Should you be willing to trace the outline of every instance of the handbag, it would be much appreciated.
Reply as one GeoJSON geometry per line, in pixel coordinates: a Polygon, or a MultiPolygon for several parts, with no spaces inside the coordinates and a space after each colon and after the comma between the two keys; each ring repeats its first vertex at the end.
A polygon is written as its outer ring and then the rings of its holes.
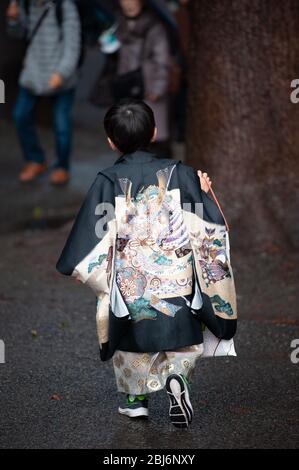
{"type": "Polygon", "coordinates": [[[129,72],[125,74],[116,76],[113,81],[112,86],[112,93],[115,101],[119,101],[125,98],[131,98],[141,100],[143,100],[145,95],[144,82],[143,72],[141,67],[136,70],[129,72]]]}

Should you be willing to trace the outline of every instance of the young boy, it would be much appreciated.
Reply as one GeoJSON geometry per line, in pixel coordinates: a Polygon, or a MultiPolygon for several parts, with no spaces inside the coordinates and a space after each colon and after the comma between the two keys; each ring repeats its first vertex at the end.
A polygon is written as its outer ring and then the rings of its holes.
{"type": "Polygon", "coordinates": [[[206,174],[199,173],[200,181],[194,169],[179,162],[157,158],[145,150],[157,134],[153,111],[143,102],[130,100],[115,105],[107,112],[104,123],[110,146],[122,154],[113,166],[99,173],[85,200],[57,265],[58,270],[65,275],[71,275],[90,286],[98,297],[97,322],[101,358],[106,361],[112,357],[118,390],[127,394],[127,400],[118,412],[132,418],[148,416],[148,395],[165,387],[170,400],[169,420],[177,427],[188,427],[192,420],[193,410],[189,395],[189,382],[197,360],[203,353],[211,355],[230,354],[229,349],[233,349],[232,338],[236,331],[236,303],[233,277],[229,259],[228,236],[223,217],[217,206],[206,194],[211,184],[206,174]]]}

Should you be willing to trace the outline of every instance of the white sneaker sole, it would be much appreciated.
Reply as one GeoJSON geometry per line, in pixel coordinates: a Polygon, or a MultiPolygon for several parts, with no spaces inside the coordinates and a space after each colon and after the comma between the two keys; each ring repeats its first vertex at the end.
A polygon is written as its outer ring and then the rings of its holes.
{"type": "Polygon", "coordinates": [[[147,408],[142,408],[134,409],[122,408],[120,406],[118,410],[119,414],[127,416],[131,418],[149,417],[149,413],[147,408]]]}
{"type": "Polygon", "coordinates": [[[173,374],[167,378],[166,385],[166,389],[170,402],[169,415],[171,423],[175,426],[179,428],[187,428],[192,421],[194,413],[192,405],[190,399],[188,389],[183,379],[179,375],[173,374]]]}

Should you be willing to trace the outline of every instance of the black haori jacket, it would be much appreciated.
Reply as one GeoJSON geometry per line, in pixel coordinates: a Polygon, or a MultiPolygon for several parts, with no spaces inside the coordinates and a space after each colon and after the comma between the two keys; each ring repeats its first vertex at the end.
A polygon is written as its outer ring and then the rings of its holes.
{"type": "Polygon", "coordinates": [[[224,220],[216,204],[201,190],[199,180],[195,170],[181,163],[166,159],[159,159],[147,152],[139,151],[132,154],[121,156],[113,166],[100,172],[89,191],[75,222],[57,265],[58,271],[66,275],[71,275],[90,286],[97,296],[97,326],[102,361],[111,358],[116,350],[139,352],[171,351],[191,345],[202,344],[204,355],[235,355],[233,340],[236,330],[237,317],[235,287],[230,263],[228,234],[224,220]]]}

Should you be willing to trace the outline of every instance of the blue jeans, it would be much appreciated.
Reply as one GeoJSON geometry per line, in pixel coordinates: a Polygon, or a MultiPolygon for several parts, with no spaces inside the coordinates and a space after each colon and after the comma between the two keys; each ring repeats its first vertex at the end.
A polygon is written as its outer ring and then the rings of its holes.
{"type": "MultiPolygon", "coordinates": [[[[37,133],[35,123],[35,109],[37,101],[39,97],[33,94],[25,88],[20,87],[19,93],[13,114],[14,120],[18,135],[25,159],[32,162],[41,163],[45,162],[45,157],[44,152],[40,144],[37,133]]],[[[71,112],[74,100],[75,91],[73,89],[58,93],[52,97],[53,103],[53,123],[55,135],[57,161],[54,167],[69,170],[69,163],[72,147],[72,125],[71,112]]]]}

